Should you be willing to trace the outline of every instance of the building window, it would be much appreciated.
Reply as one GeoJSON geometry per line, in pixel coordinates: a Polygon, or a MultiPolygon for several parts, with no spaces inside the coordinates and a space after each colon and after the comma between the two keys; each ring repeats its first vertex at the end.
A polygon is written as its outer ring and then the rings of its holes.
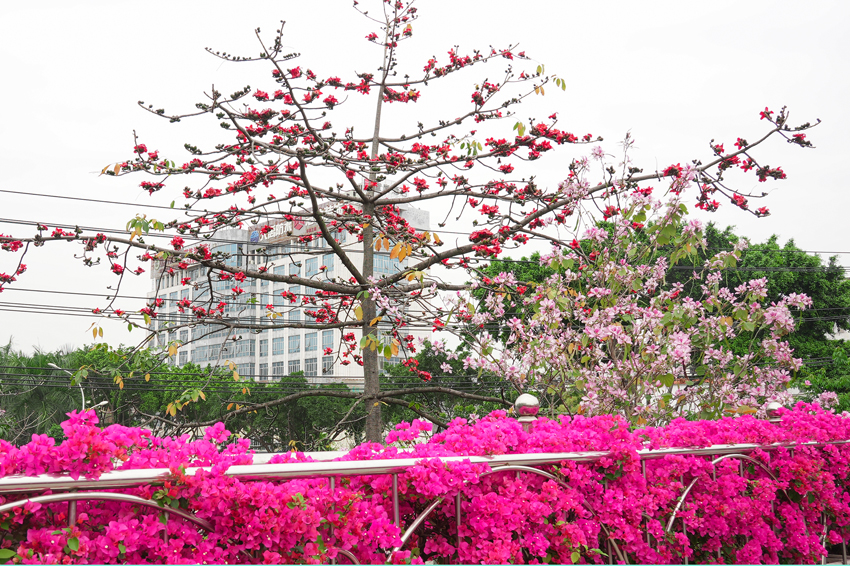
{"type": "MultiPolygon", "coordinates": [[[[300,322],[300,309],[296,306],[289,313],[289,322],[300,322]]],[[[300,304],[301,300],[300,294],[301,290],[300,286],[290,286],[289,291],[295,295],[296,300],[295,305],[300,304]]]]}
{"type": "Polygon", "coordinates": [[[290,376],[296,373],[301,371],[300,366],[300,360],[291,360],[288,362],[288,366],[289,374],[290,376]]]}
{"type": "Polygon", "coordinates": [[[235,346],[232,348],[233,352],[233,357],[253,357],[255,354],[255,341],[251,338],[243,339],[236,341],[235,346]]]}
{"type": "Polygon", "coordinates": [[[300,276],[300,263],[293,263],[289,265],[289,274],[295,276],[300,276]]]}
{"type": "Polygon", "coordinates": [[[259,375],[262,381],[263,380],[267,380],[268,376],[268,364],[266,363],[262,363],[260,364],[259,365],[259,375]]]}
{"type": "Polygon", "coordinates": [[[291,355],[291,353],[300,353],[300,335],[293,335],[288,337],[288,351],[291,355]]]}
{"type": "Polygon", "coordinates": [[[188,342],[189,338],[189,333],[188,329],[184,329],[180,331],[179,335],[179,339],[181,343],[185,344],[188,342]]]}
{"type": "Polygon", "coordinates": [[[281,355],[285,354],[285,343],[286,337],[273,338],[273,355],[281,355]]]}
{"type": "Polygon", "coordinates": [[[179,365],[181,366],[185,365],[188,361],[188,352],[184,350],[179,352],[179,365]]]}
{"type": "Polygon", "coordinates": [[[317,376],[317,358],[306,358],[305,361],[305,376],[317,376]]]}
{"type": "Polygon", "coordinates": [[[322,262],[326,269],[327,278],[331,278],[334,271],[334,267],[335,255],[333,254],[325,254],[323,257],[322,262]]]}
{"type": "Polygon", "coordinates": [[[334,360],[333,356],[323,356],[322,361],[322,375],[330,376],[334,375],[333,364],[334,360]]]}
{"type": "Polygon", "coordinates": [[[192,351],[192,360],[194,363],[198,363],[207,361],[208,357],[208,346],[199,346],[192,351]]]}
{"type": "Polygon", "coordinates": [[[267,357],[268,355],[268,339],[262,339],[264,340],[260,340],[260,351],[259,353],[260,357],[267,357]]]}
{"type": "Polygon", "coordinates": [[[247,377],[253,377],[254,373],[254,363],[248,363],[244,364],[237,364],[237,372],[240,376],[247,377]]]}
{"type": "Polygon", "coordinates": [[[283,376],[285,371],[285,362],[272,362],[272,375],[278,377],[283,376]]]}
{"type": "Polygon", "coordinates": [[[322,332],[322,346],[323,352],[333,348],[333,330],[327,330],[322,332]]]}
{"type": "Polygon", "coordinates": [[[376,254],[374,257],[374,270],[375,274],[386,275],[394,274],[402,270],[397,258],[390,258],[388,254],[376,254]]]}
{"type": "Polygon", "coordinates": [[[305,333],[305,352],[316,351],[318,347],[318,337],[316,332],[305,333]]]}
{"type": "Polygon", "coordinates": [[[314,257],[306,260],[306,271],[305,275],[307,278],[311,278],[318,274],[318,258],[314,257]]]}

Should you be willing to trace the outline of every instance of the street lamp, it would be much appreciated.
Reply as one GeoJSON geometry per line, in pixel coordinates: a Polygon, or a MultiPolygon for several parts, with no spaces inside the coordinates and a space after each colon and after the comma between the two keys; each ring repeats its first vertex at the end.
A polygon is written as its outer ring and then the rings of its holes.
{"type": "MultiPolygon", "coordinates": [[[[60,367],[53,363],[48,363],[48,365],[55,369],[62,371],[66,373],[73,378],[74,377],[72,373],[60,367]]],[[[82,387],[81,383],[77,383],[80,389],[82,400],[82,410],[85,411],[85,400],[84,391],[82,387]]]]}

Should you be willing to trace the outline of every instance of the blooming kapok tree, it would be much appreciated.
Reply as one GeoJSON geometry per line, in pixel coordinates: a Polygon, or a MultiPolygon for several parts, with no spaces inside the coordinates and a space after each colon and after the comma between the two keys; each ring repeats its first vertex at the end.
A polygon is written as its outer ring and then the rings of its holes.
{"type": "MultiPolygon", "coordinates": [[[[712,142],[709,158],[646,173],[634,166],[601,168],[601,177],[577,176],[582,162],[564,148],[601,140],[590,134],[574,134],[562,128],[555,114],[544,120],[517,123],[513,109],[526,98],[544,93],[546,87],[566,88],[566,81],[528,63],[527,56],[510,46],[465,54],[451,48],[445,61],[432,58],[408,67],[400,59],[401,46],[412,34],[417,11],[410,1],[385,1],[383,16],[367,15],[378,27],[365,38],[378,48],[379,71],[338,75],[293,63],[296,55],[282,52],[282,26],[269,45],[256,30],[262,51],[258,58],[213,53],[226,60],[267,65],[268,85],[241,88],[228,97],[215,89],[187,115],[141,106],[173,122],[193,118],[213,120],[226,130],[226,142],[200,147],[188,143],[189,162],[160,152],[146,140],[135,140],[133,157],[104,169],[105,175],[140,175],[142,188],[152,193],[172,191],[183,196],[185,216],[161,223],[137,216],[128,226],[130,236],[121,238],[38,226],[37,236],[1,236],[3,250],[21,253],[12,275],[0,274],[0,286],[14,282],[25,270],[23,259],[32,246],[77,239],[83,247],[81,259],[90,266],[101,261],[95,253],[106,252],[105,264],[120,279],[144,272],[139,262],[167,262],[164,273],[178,276],[193,261],[205,266],[211,292],[202,299],[183,301],[179,307],[193,318],[165,329],[147,328],[151,332],[164,332],[199,323],[222,329],[315,328],[360,329],[361,341],[347,331],[336,355],[362,363],[366,389],[359,398],[368,407],[367,439],[381,438],[379,355],[411,354],[415,349],[408,327],[442,328],[479,317],[462,308],[448,315],[434,307],[441,304],[440,292],[469,288],[444,281],[440,269],[465,269],[538,239],[566,248],[588,220],[585,213],[597,209],[610,216],[623,195],[643,188],[647,182],[665,183],[684,200],[686,190],[696,193],[697,207],[713,211],[724,201],[749,211],[748,197],[726,183],[733,169],[754,174],[761,181],[784,178],[786,173],[757,159],[754,150],[772,136],[808,148],[807,123],[792,128],[785,111],[760,113],[769,126],[753,144],[738,137],[734,150],[712,142]],[[351,279],[273,271],[291,260],[269,255],[246,267],[232,265],[226,253],[213,253],[204,239],[226,228],[257,225],[270,232],[275,222],[314,222],[317,232],[299,237],[302,243],[319,237],[351,274],[351,279]],[[308,323],[287,321],[284,308],[268,305],[268,322],[224,317],[228,304],[239,301],[245,279],[260,279],[299,286],[312,291],[299,299],[310,307],[308,323]],[[472,87],[443,118],[397,133],[381,119],[386,105],[415,105],[439,79],[465,73],[472,87]],[[403,217],[401,208],[414,203],[431,206],[445,214],[472,217],[477,225],[466,240],[449,246],[437,231],[418,231],[403,217]],[[520,171],[557,150],[567,151],[564,183],[548,187],[520,171]],[[362,101],[374,117],[370,134],[362,137],[335,118],[362,101]],[[403,271],[376,279],[375,253],[380,250],[407,262],[403,271]],[[153,229],[174,234],[170,245],[156,245],[143,238],[153,229]],[[234,282],[216,291],[211,282],[234,282]],[[489,73],[478,73],[489,60],[489,73]],[[494,73],[494,63],[506,65],[494,73]]],[[[146,328],[162,304],[156,300],[136,313],[124,312],[114,299],[95,312],[146,328]],[[146,325],[131,316],[143,315],[146,325]]],[[[172,342],[167,349],[171,355],[188,344],[172,342]]],[[[752,213],[765,216],[767,209],[760,208],[752,213]]],[[[248,402],[241,412],[256,409],[248,402]]]]}

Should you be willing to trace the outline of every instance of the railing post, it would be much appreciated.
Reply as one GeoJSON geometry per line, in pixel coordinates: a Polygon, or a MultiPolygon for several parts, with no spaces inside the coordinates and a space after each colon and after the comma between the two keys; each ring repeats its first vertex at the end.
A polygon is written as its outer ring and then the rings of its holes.
{"type": "Polygon", "coordinates": [[[398,481],[398,474],[392,474],[392,492],[393,514],[393,521],[396,527],[400,528],[399,494],[398,481]]]}
{"type": "MultiPolygon", "coordinates": [[[[334,503],[335,488],[336,484],[334,475],[329,478],[329,490],[331,497],[331,502],[334,503]]],[[[334,537],[335,529],[332,522],[330,525],[330,535],[333,540],[335,546],[336,545],[336,541],[334,537]]],[[[330,562],[333,566],[338,562],[333,557],[330,562]]]]}
{"type": "Polygon", "coordinates": [[[765,411],[769,422],[773,423],[777,423],[781,422],[781,418],[779,415],[779,410],[783,408],[781,404],[775,401],[773,401],[767,405],[765,411]]]}
{"type": "Polygon", "coordinates": [[[539,400],[534,396],[525,392],[516,399],[514,406],[515,411],[518,417],[518,421],[525,432],[529,432],[531,425],[537,418],[539,410],[539,400]]]}

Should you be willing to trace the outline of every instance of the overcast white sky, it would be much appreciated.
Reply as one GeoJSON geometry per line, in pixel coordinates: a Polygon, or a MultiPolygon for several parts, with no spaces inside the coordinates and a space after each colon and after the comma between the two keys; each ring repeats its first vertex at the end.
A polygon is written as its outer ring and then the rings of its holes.
{"type": "MultiPolygon", "coordinates": [[[[708,155],[707,144],[713,138],[730,146],[738,136],[754,140],[765,129],[758,119],[759,110],[789,105],[793,122],[824,120],[809,136],[818,149],[806,151],[776,142],[760,154],[771,165],[781,165],[790,177],[784,182],[738,186],[772,191],[766,203],[774,215],[761,221],[731,210],[709,217],[759,241],[774,233],[809,250],[850,251],[844,219],[850,202],[842,175],[850,147],[850,116],[848,112],[850,36],[846,33],[850,4],[843,2],[681,2],[585,1],[533,2],[424,0],[402,64],[417,72],[432,54],[444,61],[447,49],[458,43],[462,51],[517,42],[531,57],[570,81],[567,93],[551,92],[520,113],[541,118],[558,110],[562,130],[603,136],[611,153],[628,130],[637,141],[636,164],[650,170],[708,155]]],[[[138,208],[0,193],[0,233],[33,234],[32,228],[4,222],[8,219],[120,229],[138,212],[158,214],[142,204],[168,204],[176,194],[153,200],[138,189],[139,177],[98,177],[103,166],[130,157],[134,128],[146,144],[186,162],[183,142],[201,144],[222,132],[192,124],[169,125],[136,107],[138,99],[172,111],[189,111],[212,83],[226,94],[246,85],[270,89],[265,68],[225,63],[203,52],[206,46],[236,54],[258,54],[253,28],[271,32],[280,20],[288,21],[284,44],[303,55],[298,63],[324,76],[352,77],[354,72],[375,69],[378,50],[362,38],[374,28],[342,0],[280,1],[270,2],[79,2],[4,3],[0,20],[0,105],[5,109],[0,136],[0,189],[138,203],[138,208]]],[[[33,250],[27,257],[28,272],[0,296],[0,345],[11,339],[15,348],[48,350],[91,342],[89,318],[9,312],[10,304],[102,305],[100,298],[61,294],[67,292],[103,293],[117,279],[103,267],[86,269],[73,259],[76,243],[33,250]],[[51,294],[22,289],[57,291],[51,294]]],[[[409,105],[389,117],[403,129],[438,108],[451,108],[452,97],[466,104],[472,85],[486,76],[473,71],[452,89],[435,92],[429,104],[409,105]]],[[[552,184],[566,175],[563,169],[573,153],[541,161],[540,179],[552,184]]],[[[104,325],[109,343],[135,343],[140,337],[120,325],[104,325]]],[[[147,276],[126,284],[121,294],[143,296],[151,284],[147,276]]],[[[0,254],[0,273],[13,271],[11,254],[0,254]]],[[[126,309],[142,305],[125,301],[126,309]]]]}

